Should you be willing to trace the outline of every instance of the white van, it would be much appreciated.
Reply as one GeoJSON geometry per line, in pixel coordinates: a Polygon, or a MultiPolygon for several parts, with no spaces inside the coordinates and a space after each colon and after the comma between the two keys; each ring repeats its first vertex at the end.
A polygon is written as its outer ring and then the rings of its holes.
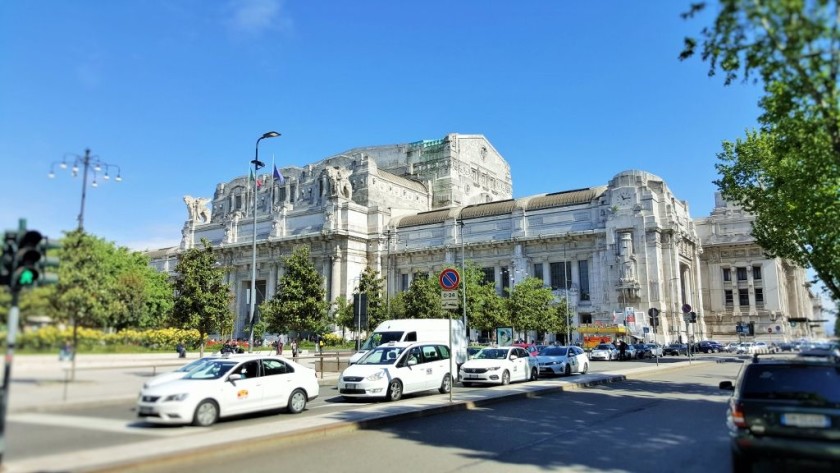
{"type": "Polygon", "coordinates": [[[467,344],[465,328],[463,322],[459,319],[409,319],[396,319],[382,322],[362,345],[360,351],[351,356],[350,361],[351,365],[355,363],[369,351],[378,346],[391,342],[422,342],[435,341],[449,343],[449,329],[451,321],[452,333],[452,347],[451,345],[453,367],[452,371],[453,377],[457,376],[459,366],[467,360],[467,344]]]}

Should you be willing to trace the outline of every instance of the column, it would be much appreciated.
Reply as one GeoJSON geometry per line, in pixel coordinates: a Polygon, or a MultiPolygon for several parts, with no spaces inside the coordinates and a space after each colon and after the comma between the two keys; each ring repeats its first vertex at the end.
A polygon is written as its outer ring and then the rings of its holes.
{"type": "Polygon", "coordinates": [[[329,297],[329,301],[335,301],[337,297],[341,294],[341,277],[342,259],[340,254],[336,254],[331,257],[331,284],[329,297]]]}

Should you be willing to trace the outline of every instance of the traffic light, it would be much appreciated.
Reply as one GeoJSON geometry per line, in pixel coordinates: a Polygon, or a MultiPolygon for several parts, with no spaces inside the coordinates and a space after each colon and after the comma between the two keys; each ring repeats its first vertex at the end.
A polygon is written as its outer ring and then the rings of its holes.
{"type": "Polygon", "coordinates": [[[14,272],[14,263],[17,244],[17,233],[13,231],[8,231],[3,234],[2,249],[2,256],[0,262],[0,286],[11,286],[11,277],[14,272]]]}
{"type": "Polygon", "coordinates": [[[38,285],[40,286],[56,284],[58,281],[58,275],[49,271],[59,267],[59,256],[48,256],[47,253],[51,250],[57,250],[61,248],[61,244],[58,242],[52,241],[47,237],[43,237],[38,247],[41,257],[40,261],[38,263],[38,268],[40,273],[38,281],[38,285]]]}
{"type": "Polygon", "coordinates": [[[37,231],[31,230],[18,235],[17,244],[14,260],[14,269],[12,274],[10,286],[13,291],[25,287],[33,287],[38,280],[40,272],[41,248],[42,235],[37,231]]]}

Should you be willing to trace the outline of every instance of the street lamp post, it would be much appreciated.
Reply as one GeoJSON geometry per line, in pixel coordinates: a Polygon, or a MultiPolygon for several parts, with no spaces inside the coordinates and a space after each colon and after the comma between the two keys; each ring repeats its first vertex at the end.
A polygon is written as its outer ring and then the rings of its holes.
{"type": "Polygon", "coordinates": [[[259,144],[262,139],[279,137],[281,134],[274,131],[269,131],[261,136],[256,142],[255,151],[255,159],[250,162],[254,167],[253,208],[253,230],[252,253],[252,263],[251,267],[252,271],[250,298],[249,333],[249,351],[253,351],[254,335],[254,321],[256,298],[256,249],[257,227],[257,193],[258,189],[257,182],[257,171],[264,167],[264,163],[259,160],[259,144]]]}
{"type": "Polygon", "coordinates": [[[67,157],[73,157],[71,173],[73,177],[79,175],[79,166],[82,165],[82,184],[81,205],[80,212],[77,219],[78,223],[78,230],[83,231],[84,214],[88,176],[92,173],[93,177],[92,187],[98,187],[97,174],[105,170],[102,179],[106,181],[110,179],[110,169],[115,167],[116,171],[115,182],[121,182],[121,172],[119,166],[107,163],[103,161],[97,156],[90,156],[90,149],[86,149],[84,156],[75,155],[70,153],[66,154],[61,162],[53,162],[50,168],[49,177],[54,179],[55,175],[54,168],[56,164],[62,169],[66,169],[68,165],[67,157]]]}

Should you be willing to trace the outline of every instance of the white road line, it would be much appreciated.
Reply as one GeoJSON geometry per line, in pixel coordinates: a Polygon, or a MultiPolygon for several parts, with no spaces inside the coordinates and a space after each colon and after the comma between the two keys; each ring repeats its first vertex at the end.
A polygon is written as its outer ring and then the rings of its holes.
{"type": "Polygon", "coordinates": [[[160,437],[173,436],[179,436],[197,433],[199,430],[206,431],[206,429],[197,429],[186,427],[154,427],[135,425],[131,422],[123,420],[80,416],[75,416],[40,413],[21,413],[7,416],[7,421],[12,422],[83,429],[130,434],[145,435],[160,437]]]}

